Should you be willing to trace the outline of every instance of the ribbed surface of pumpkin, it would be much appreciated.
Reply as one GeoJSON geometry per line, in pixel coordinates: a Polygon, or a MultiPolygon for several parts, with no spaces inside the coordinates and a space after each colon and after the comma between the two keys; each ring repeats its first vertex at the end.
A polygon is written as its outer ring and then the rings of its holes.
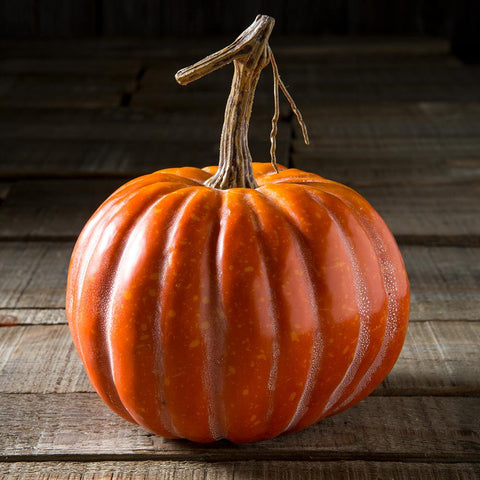
{"type": "Polygon", "coordinates": [[[72,336],[91,381],[103,400],[118,414],[162,436],[208,442],[225,437],[239,443],[271,438],[287,431],[296,431],[352,406],[371,392],[386,377],[401,351],[408,323],[409,289],[403,261],[393,236],[375,210],[357,193],[342,185],[296,169],[283,169],[276,175],[269,164],[252,164],[259,188],[218,190],[201,185],[214,172],[216,167],[167,169],[135,179],[112,194],[87,223],[76,244],[70,265],[67,293],[67,313],[72,336]]]}

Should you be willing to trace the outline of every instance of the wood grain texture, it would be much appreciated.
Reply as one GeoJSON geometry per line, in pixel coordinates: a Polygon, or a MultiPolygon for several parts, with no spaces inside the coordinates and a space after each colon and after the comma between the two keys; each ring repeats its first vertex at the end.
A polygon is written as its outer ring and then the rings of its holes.
{"type": "Polygon", "coordinates": [[[6,237],[27,239],[31,237],[61,238],[70,235],[70,239],[77,236],[88,219],[105,199],[128,179],[103,180],[93,179],[88,180],[60,180],[28,181],[15,183],[12,187],[0,210],[0,224],[7,229],[6,237]]]}
{"type": "Polygon", "coordinates": [[[288,480],[349,480],[353,478],[358,480],[385,479],[407,480],[425,478],[441,480],[476,480],[480,472],[480,465],[472,463],[458,463],[454,464],[442,463],[430,464],[424,463],[358,461],[313,462],[309,461],[298,462],[294,461],[263,461],[225,462],[212,463],[179,461],[175,462],[147,460],[139,462],[131,461],[63,462],[30,462],[0,463],[0,474],[4,480],[22,480],[27,476],[45,480],[63,480],[68,476],[68,480],[142,480],[153,478],[160,480],[223,480],[229,478],[248,480],[271,479],[288,480]]]}
{"type": "MultiPolygon", "coordinates": [[[[4,154],[0,159],[0,176],[4,178],[55,176],[135,176],[168,167],[188,165],[201,167],[218,163],[218,149],[223,119],[222,115],[167,112],[154,113],[130,108],[120,108],[100,110],[94,109],[11,109],[0,110],[0,141],[4,154]]],[[[269,137],[271,125],[269,116],[254,115],[250,131],[250,143],[253,159],[263,161],[269,161],[269,137]]],[[[277,153],[279,162],[287,164],[289,160],[291,129],[289,122],[280,122],[278,126],[277,153]]]]}
{"type": "Polygon", "coordinates": [[[77,392],[89,392],[93,391],[84,371],[78,355],[73,346],[68,327],[64,325],[55,325],[51,326],[37,325],[38,326],[0,328],[0,387],[0,391],[18,390],[18,393],[54,393],[77,392]]]}
{"type": "Polygon", "coordinates": [[[478,202],[479,190],[477,184],[465,183],[457,184],[436,184],[416,185],[406,184],[383,186],[359,186],[357,191],[367,199],[377,210],[400,241],[414,241],[414,236],[429,238],[431,242],[435,242],[434,236],[445,237],[446,242],[452,244],[467,243],[475,237],[480,234],[480,202],[478,202]]]}
{"type": "Polygon", "coordinates": [[[480,380],[476,372],[480,359],[480,322],[470,322],[470,323],[451,321],[444,322],[434,321],[432,322],[414,322],[410,324],[405,343],[399,358],[390,374],[375,391],[373,395],[480,395],[480,380]]]}
{"type": "MultiPolygon", "coordinates": [[[[414,396],[429,395],[480,396],[480,379],[476,373],[476,367],[480,361],[480,322],[471,322],[467,323],[454,321],[440,322],[412,322],[409,328],[405,344],[397,363],[385,381],[372,394],[377,396],[408,395],[414,396]]],[[[77,353],[74,348],[67,325],[33,325],[29,326],[11,326],[0,330],[0,393],[74,393],[94,391],[87,378],[77,353]]],[[[11,321],[16,315],[10,315],[11,321]]]]}
{"type": "MultiPolygon", "coordinates": [[[[479,188],[474,182],[454,184],[424,184],[360,185],[357,189],[378,211],[400,242],[424,242],[446,244],[478,245],[478,239],[480,235],[480,203],[478,202],[479,188]]],[[[0,239],[52,238],[72,239],[76,237],[85,223],[104,199],[129,178],[101,179],[80,179],[20,181],[13,185],[0,210],[0,239]]]]}
{"type": "MultiPolygon", "coordinates": [[[[308,125],[310,138],[313,142],[313,150],[317,140],[352,139],[407,139],[411,140],[427,138],[434,138],[441,141],[444,136],[459,138],[479,136],[480,130],[480,103],[440,102],[418,102],[408,103],[387,102],[383,103],[369,103],[348,105],[342,104],[326,104],[315,106],[305,105],[302,110],[304,118],[308,125]]],[[[301,138],[300,129],[294,124],[297,138],[301,138]]]]}
{"type": "MultiPolygon", "coordinates": [[[[94,140],[127,142],[179,142],[183,145],[191,142],[202,141],[219,142],[224,115],[209,109],[203,111],[195,110],[192,99],[183,98],[183,109],[155,111],[146,109],[124,108],[78,109],[74,106],[55,109],[41,107],[25,109],[8,108],[0,110],[0,141],[17,139],[25,141],[34,140],[75,140],[89,141],[94,140]]],[[[249,134],[250,141],[262,141],[268,143],[273,109],[273,104],[266,113],[253,111],[249,134]]],[[[285,121],[278,124],[278,141],[290,141],[290,123],[285,121]]],[[[225,96],[222,108],[224,109],[226,101],[225,96]]]]}
{"type": "Polygon", "coordinates": [[[462,84],[439,83],[435,82],[410,84],[396,83],[374,83],[354,84],[338,84],[332,81],[332,84],[316,86],[315,83],[304,83],[299,81],[290,83],[292,89],[296,92],[295,97],[301,109],[302,102],[307,102],[311,105],[319,106],[325,102],[345,103],[386,102],[416,102],[420,101],[435,102],[455,101],[460,102],[478,102],[480,98],[478,85],[474,83],[462,84]]]}
{"type": "Polygon", "coordinates": [[[45,307],[41,308],[0,308],[0,327],[22,325],[47,325],[66,324],[67,320],[65,315],[65,311],[64,307],[58,307],[52,308],[45,307]]]}
{"type": "MultiPolygon", "coordinates": [[[[4,309],[3,314],[18,317],[18,324],[53,323],[64,322],[63,313],[48,311],[50,309],[63,308],[68,265],[73,246],[73,242],[0,242],[0,308],[4,309]],[[35,314],[34,308],[48,309],[44,312],[35,314]]],[[[479,320],[480,300],[478,294],[480,255],[480,248],[432,247],[406,245],[401,247],[411,285],[411,320],[479,320]]]]}
{"type": "MultiPolygon", "coordinates": [[[[111,38],[105,39],[4,41],[0,47],[0,441],[0,478],[192,478],[341,478],[409,478],[471,479],[479,477],[480,425],[480,381],[477,372],[480,359],[480,248],[465,247],[480,244],[480,213],[478,181],[480,174],[480,69],[462,66],[449,52],[448,42],[437,39],[360,37],[353,39],[326,37],[297,40],[280,35],[281,27],[271,40],[280,70],[308,124],[313,145],[308,149],[301,145],[299,131],[284,101],[278,141],[280,160],[357,187],[381,212],[400,240],[412,288],[411,322],[404,348],[392,372],[366,401],[303,432],[254,445],[235,446],[224,441],[210,446],[161,439],[113,415],[94,393],[72,343],[65,318],[64,297],[68,263],[75,238],[86,219],[106,196],[125,179],[175,164],[203,165],[216,163],[218,141],[232,72],[228,68],[186,88],[176,86],[172,76],[177,70],[228,44],[234,37],[192,40],[111,38]]],[[[110,28],[175,28],[174,14],[184,8],[184,2],[164,6],[171,14],[155,18],[156,6],[140,1],[130,11],[126,1],[107,1],[108,13],[124,19],[110,28]]],[[[87,27],[84,13],[92,6],[89,0],[73,7],[69,1],[41,0],[46,12],[21,27],[54,31],[87,27]]],[[[272,111],[271,77],[269,72],[262,76],[250,136],[255,160],[268,161],[268,136],[272,111]]],[[[313,28],[324,28],[311,12],[340,17],[350,5],[308,2],[303,19],[313,28]]],[[[401,27],[400,1],[373,9],[376,0],[366,1],[361,12],[370,22],[395,11],[394,28],[401,27]]],[[[0,31],[13,10],[26,20],[25,2],[0,2],[0,31]]],[[[214,28],[231,29],[246,7],[241,4],[230,12],[232,20],[214,28]]],[[[203,21],[202,14],[191,12],[184,26],[194,30],[203,21]]],[[[287,4],[267,2],[264,6],[281,9],[287,4]]],[[[290,16],[290,29],[295,29],[298,18],[290,16]]],[[[97,30],[107,19],[95,18],[97,30]]],[[[299,3],[286,2],[298,10],[299,3]]]]}
{"type": "Polygon", "coordinates": [[[91,460],[117,460],[121,457],[126,460],[166,460],[213,461],[230,460],[335,460],[424,460],[444,462],[465,462],[478,460],[480,405],[477,398],[419,397],[370,397],[356,406],[338,415],[327,419],[297,434],[285,435],[269,441],[237,446],[227,442],[219,442],[209,445],[164,439],[153,435],[139,427],[123,420],[108,409],[94,393],[69,394],[0,394],[0,460],[19,461],[41,456],[46,460],[60,458],[64,460],[86,459],[91,460]]]}
{"type": "Polygon", "coordinates": [[[366,135],[362,138],[339,137],[335,138],[328,137],[312,139],[310,150],[304,147],[299,140],[294,143],[294,152],[292,156],[292,163],[296,168],[317,173],[325,177],[353,186],[391,184],[414,184],[467,182],[476,180],[480,174],[480,141],[478,137],[439,136],[437,137],[374,138],[366,135]]]}
{"type": "Polygon", "coordinates": [[[68,265],[69,260],[73,247],[73,243],[26,243],[8,242],[0,244],[0,307],[13,308],[63,308],[68,265]]]}
{"type": "MultiPolygon", "coordinates": [[[[20,179],[70,177],[82,178],[87,177],[133,177],[150,173],[163,168],[190,166],[201,168],[218,164],[219,148],[219,140],[190,141],[186,132],[184,141],[155,140],[133,141],[119,139],[115,140],[49,139],[25,139],[15,138],[0,141],[3,151],[0,161],[0,177],[4,179],[20,179]]],[[[255,160],[266,162],[270,161],[270,143],[267,136],[262,140],[250,140],[250,152],[255,160]]],[[[281,124],[276,154],[278,163],[289,165],[290,147],[288,140],[288,130],[281,124]]]]}

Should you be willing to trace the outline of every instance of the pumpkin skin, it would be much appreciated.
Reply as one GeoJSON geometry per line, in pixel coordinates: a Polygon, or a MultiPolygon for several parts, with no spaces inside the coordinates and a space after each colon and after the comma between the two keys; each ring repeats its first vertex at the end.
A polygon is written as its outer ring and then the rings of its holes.
{"type": "Polygon", "coordinates": [[[388,227],[369,203],[352,189],[314,174],[282,167],[275,173],[270,164],[253,163],[253,170],[259,189],[234,188],[222,191],[202,185],[215,172],[217,167],[166,169],[138,178],[122,186],[103,203],[85,226],[76,244],[69,268],[66,309],[72,336],[92,384],[109,407],[124,418],[162,436],[204,442],[225,438],[237,443],[257,441],[302,429],[326,417],[343,411],[366,397],[387,375],[399,355],[407,329],[409,306],[409,285],[401,254],[388,227]]]}

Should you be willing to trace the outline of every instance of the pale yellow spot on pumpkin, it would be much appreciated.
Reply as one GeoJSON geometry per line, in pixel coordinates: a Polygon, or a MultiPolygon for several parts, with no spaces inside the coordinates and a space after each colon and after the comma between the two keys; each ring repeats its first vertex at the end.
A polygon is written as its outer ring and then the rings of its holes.
{"type": "MultiPolygon", "coordinates": [[[[208,329],[210,324],[209,323],[208,321],[204,321],[200,324],[200,328],[203,330],[204,330],[208,329]]],[[[199,314],[196,315],[199,316],[199,314]]]]}
{"type": "Polygon", "coordinates": [[[124,297],[126,300],[130,300],[132,296],[132,295],[130,291],[126,291],[125,293],[124,291],[124,297]]]}
{"type": "Polygon", "coordinates": [[[293,401],[296,397],[297,396],[296,392],[292,392],[289,397],[289,401],[293,401]]]}
{"type": "Polygon", "coordinates": [[[206,296],[202,297],[202,302],[203,304],[207,304],[210,303],[210,298],[206,296]]]}
{"type": "Polygon", "coordinates": [[[195,301],[199,299],[199,296],[197,295],[195,295],[191,298],[195,301]]]}
{"type": "Polygon", "coordinates": [[[350,347],[351,346],[347,346],[343,349],[342,354],[345,354],[349,351],[350,347]]]}
{"type": "Polygon", "coordinates": [[[191,213],[190,218],[196,221],[200,221],[201,220],[200,217],[199,218],[196,214],[192,214],[191,213]]]}
{"type": "Polygon", "coordinates": [[[294,272],[296,275],[302,275],[303,272],[301,270],[297,269],[295,269],[294,272]]]}
{"type": "Polygon", "coordinates": [[[197,339],[196,339],[191,342],[190,341],[189,348],[191,349],[195,348],[200,345],[200,341],[197,339]]]}
{"type": "Polygon", "coordinates": [[[254,268],[251,266],[246,267],[244,268],[244,272],[248,272],[246,273],[254,271],[254,268]]]}
{"type": "Polygon", "coordinates": [[[229,265],[228,269],[229,267],[229,270],[233,270],[234,268],[234,266],[233,265],[229,265]]]}
{"type": "Polygon", "coordinates": [[[249,390],[248,389],[244,389],[242,392],[242,393],[243,396],[247,396],[249,394],[249,390]]]}
{"type": "Polygon", "coordinates": [[[266,360],[266,355],[264,354],[259,354],[261,355],[257,355],[257,359],[264,360],[266,360]]]}
{"type": "Polygon", "coordinates": [[[250,419],[251,421],[255,421],[257,417],[254,413],[253,415],[251,415],[250,419]]]}
{"type": "Polygon", "coordinates": [[[169,318],[172,318],[176,316],[176,312],[173,310],[169,310],[167,315],[168,315],[169,318]]]}
{"type": "Polygon", "coordinates": [[[290,337],[291,335],[291,339],[293,342],[297,342],[299,341],[298,336],[296,332],[291,332],[290,337]]]}
{"type": "Polygon", "coordinates": [[[231,375],[236,373],[236,370],[234,366],[228,366],[228,375],[231,375]]]}
{"type": "Polygon", "coordinates": [[[170,384],[170,380],[167,376],[166,378],[165,376],[164,383],[165,386],[169,386],[170,384]]]}

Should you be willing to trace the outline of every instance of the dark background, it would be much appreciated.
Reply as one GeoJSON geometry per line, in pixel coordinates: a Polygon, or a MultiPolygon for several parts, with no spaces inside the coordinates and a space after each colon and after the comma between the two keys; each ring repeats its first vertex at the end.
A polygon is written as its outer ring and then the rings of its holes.
{"type": "Polygon", "coordinates": [[[0,36],[5,37],[44,37],[48,38],[86,36],[196,36],[203,35],[236,34],[249,25],[257,13],[273,15],[276,20],[276,34],[331,34],[346,35],[369,34],[425,34],[445,37],[451,40],[454,53],[468,61],[478,60],[480,48],[480,0],[281,0],[259,1],[249,0],[229,2],[223,0],[203,1],[176,0],[172,1],[148,0],[0,0],[0,36]]]}

